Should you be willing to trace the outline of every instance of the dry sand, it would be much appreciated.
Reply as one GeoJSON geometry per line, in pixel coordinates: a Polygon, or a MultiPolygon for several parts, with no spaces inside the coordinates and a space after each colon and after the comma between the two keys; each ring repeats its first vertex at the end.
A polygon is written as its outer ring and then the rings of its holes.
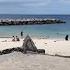
{"type": "Polygon", "coordinates": [[[32,54],[24,54],[15,52],[13,53],[2,55],[0,57],[0,70],[70,70],[70,58],[66,58],[51,56],[46,55],[32,54]]]}

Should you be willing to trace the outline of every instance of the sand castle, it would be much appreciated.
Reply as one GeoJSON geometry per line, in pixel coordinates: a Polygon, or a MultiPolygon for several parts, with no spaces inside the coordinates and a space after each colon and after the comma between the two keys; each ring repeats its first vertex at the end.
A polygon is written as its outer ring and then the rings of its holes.
{"type": "Polygon", "coordinates": [[[39,53],[44,54],[45,54],[45,50],[43,49],[37,49],[37,48],[34,43],[30,37],[30,36],[27,35],[25,39],[24,38],[24,42],[22,46],[21,47],[11,48],[0,51],[0,55],[7,54],[11,53],[15,51],[23,53],[30,53],[41,54],[39,53]]]}

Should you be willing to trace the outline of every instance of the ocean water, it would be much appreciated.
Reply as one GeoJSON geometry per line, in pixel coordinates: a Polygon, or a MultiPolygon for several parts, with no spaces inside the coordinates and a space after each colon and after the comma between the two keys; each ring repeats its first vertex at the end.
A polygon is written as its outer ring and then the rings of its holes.
{"type": "Polygon", "coordinates": [[[12,37],[14,35],[15,36],[19,36],[20,38],[20,34],[22,30],[23,32],[23,36],[24,38],[27,34],[31,36],[31,37],[38,38],[56,38],[60,39],[66,37],[64,36],[68,34],[70,37],[70,15],[14,15],[6,14],[2,14],[1,13],[0,18],[10,18],[14,19],[21,18],[21,19],[24,18],[47,18],[60,19],[65,21],[67,23],[63,24],[52,24],[38,25],[18,25],[12,26],[14,25],[10,26],[0,26],[0,37],[12,37]]]}

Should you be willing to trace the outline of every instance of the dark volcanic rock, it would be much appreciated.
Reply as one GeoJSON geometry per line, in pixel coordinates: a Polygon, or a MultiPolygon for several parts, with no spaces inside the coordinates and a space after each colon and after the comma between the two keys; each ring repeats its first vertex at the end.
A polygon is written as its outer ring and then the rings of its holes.
{"type": "Polygon", "coordinates": [[[17,20],[19,19],[13,20],[15,19],[11,19],[5,20],[7,19],[3,19],[1,20],[0,18],[0,25],[29,25],[42,24],[57,24],[64,23],[66,22],[58,19],[23,19],[21,20],[22,19],[17,20]]]}
{"type": "Polygon", "coordinates": [[[40,55],[40,53],[45,54],[45,50],[43,49],[37,49],[37,51],[40,55]]]}

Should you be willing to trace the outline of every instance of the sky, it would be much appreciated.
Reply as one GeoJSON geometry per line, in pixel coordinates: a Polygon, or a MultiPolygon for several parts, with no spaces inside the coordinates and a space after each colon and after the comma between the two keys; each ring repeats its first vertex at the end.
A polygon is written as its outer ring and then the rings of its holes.
{"type": "Polygon", "coordinates": [[[0,14],[70,14],[70,0],[0,0],[0,14]]]}

